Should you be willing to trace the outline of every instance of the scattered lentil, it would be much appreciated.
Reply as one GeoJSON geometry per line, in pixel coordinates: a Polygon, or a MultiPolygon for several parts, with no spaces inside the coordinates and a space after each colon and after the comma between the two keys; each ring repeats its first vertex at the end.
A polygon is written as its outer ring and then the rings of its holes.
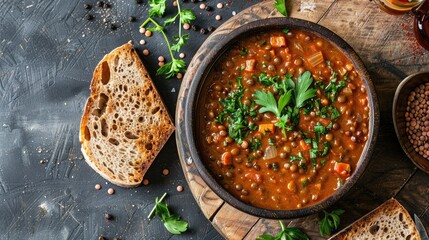
{"type": "Polygon", "coordinates": [[[184,54],[183,52],[179,54],[179,57],[183,59],[184,57],[185,59],[186,54],[185,56],[185,52],[184,54]]]}
{"type": "Polygon", "coordinates": [[[102,235],[98,237],[98,240],[105,240],[105,239],[102,235]]]}
{"type": "Polygon", "coordinates": [[[223,8],[223,4],[222,3],[218,3],[217,6],[218,9],[222,9],[223,8]]]}
{"type": "Polygon", "coordinates": [[[143,39],[138,42],[142,45],[143,45],[147,42],[143,39]]]}
{"type": "Polygon", "coordinates": [[[152,32],[148,30],[145,32],[145,36],[147,37],[151,37],[152,36],[152,32]]]}
{"type": "Polygon", "coordinates": [[[425,158],[429,160],[429,117],[427,117],[429,112],[429,81],[428,83],[422,84],[413,90],[408,97],[407,107],[405,115],[406,125],[406,130],[408,137],[416,152],[425,158]]]}
{"type": "Polygon", "coordinates": [[[96,190],[99,190],[103,187],[99,184],[96,184],[95,187],[96,190]]]}
{"type": "Polygon", "coordinates": [[[169,174],[169,170],[168,169],[164,169],[162,172],[163,175],[168,175],[169,174]]]}
{"type": "Polygon", "coordinates": [[[166,59],[162,56],[159,56],[158,59],[159,62],[164,62],[165,60],[166,59]]]}
{"type": "Polygon", "coordinates": [[[195,0],[191,0],[192,3],[195,3],[197,1],[195,0]]]}
{"type": "Polygon", "coordinates": [[[185,23],[183,26],[184,29],[187,30],[191,28],[189,27],[191,27],[189,23],[185,23]]]}
{"type": "Polygon", "coordinates": [[[151,54],[150,53],[148,49],[144,49],[143,52],[143,54],[147,56],[147,55],[151,54]]]}
{"type": "Polygon", "coordinates": [[[161,67],[165,65],[165,62],[160,62],[158,63],[159,67],[161,67]]]}
{"type": "Polygon", "coordinates": [[[176,77],[179,79],[180,79],[184,76],[183,75],[182,73],[178,73],[176,77]]]}
{"type": "Polygon", "coordinates": [[[206,8],[206,4],[202,3],[201,5],[200,3],[200,9],[202,9],[202,10],[206,8]]]}
{"type": "Polygon", "coordinates": [[[115,192],[116,191],[112,188],[109,188],[107,192],[109,195],[113,195],[115,192]]]}
{"type": "Polygon", "coordinates": [[[220,15],[216,15],[215,18],[218,22],[219,21],[222,19],[222,16],[220,15]]]}
{"type": "Polygon", "coordinates": [[[177,1],[173,1],[173,6],[177,7],[177,1]]]}
{"type": "Polygon", "coordinates": [[[148,185],[149,184],[149,180],[148,179],[144,179],[143,182],[144,185],[148,185]]]}
{"type": "Polygon", "coordinates": [[[111,215],[107,213],[106,214],[105,212],[104,217],[106,220],[111,220],[112,219],[112,215],[111,215]]]}
{"type": "Polygon", "coordinates": [[[183,186],[179,185],[179,187],[178,185],[176,189],[178,192],[182,192],[184,190],[183,186]]]}
{"type": "Polygon", "coordinates": [[[140,28],[139,31],[142,35],[143,34],[146,32],[146,29],[144,28],[140,28]]]}

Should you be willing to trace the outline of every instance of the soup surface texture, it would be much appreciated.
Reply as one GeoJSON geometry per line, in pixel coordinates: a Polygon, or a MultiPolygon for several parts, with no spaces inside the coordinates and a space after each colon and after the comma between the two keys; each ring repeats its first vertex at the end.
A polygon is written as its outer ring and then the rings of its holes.
{"type": "Polygon", "coordinates": [[[261,208],[286,210],[303,208],[314,204],[328,197],[344,184],[355,170],[366,142],[369,129],[369,109],[366,89],[358,73],[349,59],[336,47],[326,40],[314,34],[300,30],[279,30],[258,33],[237,42],[219,59],[208,75],[199,104],[202,110],[198,118],[199,143],[205,165],[209,168],[216,180],[229,192],[242,201],[261,208]]]}

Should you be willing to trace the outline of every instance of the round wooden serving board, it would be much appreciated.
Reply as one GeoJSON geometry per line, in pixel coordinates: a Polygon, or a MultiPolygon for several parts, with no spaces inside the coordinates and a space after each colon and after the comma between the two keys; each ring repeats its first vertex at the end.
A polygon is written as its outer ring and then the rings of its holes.
{"type": "MultiPolygon", "coordinates": [[[[281,16],[274,8],[273,1],[265,1],[248,8],[241,12],[223,24],[204,42],[193,58],[189,66],[182,83],[178,98],[178,103],[176,111],[176,137],[178,150],[184,174],[193,195],[205,216],[213,225],[221,235],[227,239],[254,239],[258,236],[265,233],[276,235],[281,230],[278,221],[259,218],[240,211],[225,202],[209,188],[199,174],[189,152],[187,144],[186,146],[184,116],[185,104],[190,84],[202,60],[205,56],[205,52],[227,35],[234,29],[248,23],[256,20],[281,16]]],[[[305,19],[310,21],[317,22],[332,3],[331,1],[316,4],[319,11],[300,11],[296,0],[291,6],[287,6],[289,11],[293,13],[291,17],[305,19]]],[[[317,226],[317,216],[313,216],[285,221],[290,226],[297,226],[305,230],[308,235],[313,239],[320,239],[317,226]]]]}

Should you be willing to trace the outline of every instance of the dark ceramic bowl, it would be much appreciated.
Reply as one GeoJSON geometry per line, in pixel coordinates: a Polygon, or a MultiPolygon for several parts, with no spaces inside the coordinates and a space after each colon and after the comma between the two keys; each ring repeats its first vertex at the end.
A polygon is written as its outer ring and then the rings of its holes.
{"type": "Polygon", "coordinates": [[[405,115],[408,99],[410,92],[420,85],[429,82],[429,72],[424,72],[411,75],[405,78],[398,86],[395,93],[392,112],[394,126],[396,134],[402,148],[406,154],[412,161],[415,165],[423,171],[429,173],[429,160],[425,158],[415,151],[411,143],[408,138],[406,131],[406,126],[405,115]]]}
{"type": "Polygon", "coordinates": [[[314,23],[303,20],[288,18],[273,18],[256,21],[235,29],[224,38],[213,48],[208,50],[207,54],[200,66],[196,71],[195,76],[191,83],[185,107],[185,133],[191,155],[201,176],[210,188],[219,196],[228,203],[234,207],[249,214],[265,218],[280,219],[301,217],[315,213],[330,206],[344,195],[356,182],[363,172],[369,161],[374,148],[379,126],[379,112],[376,94],[372,83],[365,67],[363,63],[356,53],[347,43],[334,33],[326,28],[314,23]],[[200,105],[200,101],[206,97],[207,89],[205,82],[206,78],[213,66],[222,55],[231,46],[242,38],[258,32],[270,30],[275,28],[282,29],[298,29],[307,31],[329,40],[334,45],[341,49],[352,62],[360,75],[367,90],[370,109],[369,131],[368,140],[358,163],[357,168],[347,182],[331,196],[314,205],[300,209],[292,210],[271,210],[255,207],[245,203],[236,198],[223,188],[214,178],[201,157],[199,149],[199,134],[197,130],[198,120],[201,113],[200,105]]]}

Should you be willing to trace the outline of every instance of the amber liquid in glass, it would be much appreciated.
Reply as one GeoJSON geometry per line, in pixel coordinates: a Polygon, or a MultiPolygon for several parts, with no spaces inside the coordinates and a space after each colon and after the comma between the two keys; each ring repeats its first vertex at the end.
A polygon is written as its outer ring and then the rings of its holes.
{"type": "Polygon", "coordinates": [[[413,14],[415,14],[414,25],[414,33],[416,38],[420,45],[426,49],[427,50],[429,50],[429,1],[425,0],[419,7],[415,9],[413,9],[413,14]]]}
{"type": "Polygon", "coordinates": [[[420,5],[423,0],[375,0],[375,2],[379,5],[381,9],[390,14],[392,14],[396,15],[403,14],[408,12],[419,5],[420,5]]]}

